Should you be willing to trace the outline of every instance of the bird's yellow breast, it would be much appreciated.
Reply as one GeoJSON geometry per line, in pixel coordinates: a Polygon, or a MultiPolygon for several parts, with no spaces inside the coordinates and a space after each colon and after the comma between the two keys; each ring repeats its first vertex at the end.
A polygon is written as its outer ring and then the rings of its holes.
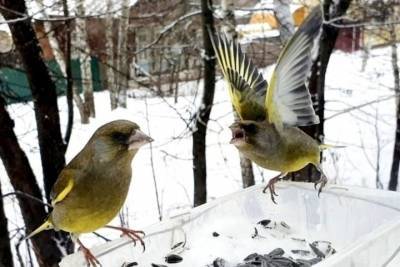
{"type": "Polygon", "coordinates": [[[318,166],[320,159],[320,150],[317,142],[299,129],[294,127],[290,127],[281,132],[277,132],[275,137],[271,139],[271,134],[265,136],[264,146],[249,146],[240,150],[245,156],[260,166],[267,169],[277,171],[284,173],[298,171],[310,163],[318,166]],[[270,140],[272,140],[273,144],[269,144],[270,140]]]}
{"type": "Polygon", "coordinates": [[[55,205],[51,215],[51,220],[55,228],[74,233],[83,233],[92,232],[104,226],[112,220],[118,213],[123,205],[129,190],[129,186],[131,179],[131,172],[111,173],[104,169],[104,173],[99,173],[95,174],[91,177],[85,177],[70,193],[64,200],[55,205]]]}

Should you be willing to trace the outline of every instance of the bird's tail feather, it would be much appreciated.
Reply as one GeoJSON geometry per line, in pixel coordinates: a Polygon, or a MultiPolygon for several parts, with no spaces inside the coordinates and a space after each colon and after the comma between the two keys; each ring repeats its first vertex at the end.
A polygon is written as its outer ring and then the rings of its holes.
{"type": "Polygon", "coordinates": [[[53,226],[49,219],[48,218],[45,222],[31,233],[22,240],[24,241],[31,238],[32,237],[41,232],[45,230],[53,229],[53,226]]]}
{"type": "Polygon", "coordinates": [[[322,150],[334,148],[344,148],[347,146],[341,146],[326,144],[320,144],[319,146],[320,150],[322,150]]]}

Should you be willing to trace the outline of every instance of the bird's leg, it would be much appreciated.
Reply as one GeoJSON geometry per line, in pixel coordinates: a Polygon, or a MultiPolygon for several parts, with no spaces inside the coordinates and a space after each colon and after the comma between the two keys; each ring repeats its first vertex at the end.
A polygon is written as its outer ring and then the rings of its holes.
{"type": "Polygon", "coordinates": [[[316,166],[317,170],[319,171],[321,175],[319,180],[314,183],[314,188],[317,189],[317,186],[319,183],[318,196],[319,197],[322,190],[324,188],[328,181],[327,177],[323,171],[322,170],[320,166],[316,166]]]}
{"type": "Polygon", "coordinates": [[[145,234],[143,231],[138,231],[127,228],[121,227],[119,227],[107,225],[104,227],[108,228],[121,231],[123,236],[124,235],[125,235],[131,239],[134,243],[134,245],[136,245],[136,241],[139,241],[141,244],[143,248],[143,251],[145,251],[145,244],[142,238],[146,235],[145,234]],[[140,236],[141,234],[142,236],[142,237],[140,236]]]}
{"type": "Polygon", "coordinates": [[[278,203],[275,200],[275,196],[279,196],[278,195],[275,191],[275,183],[279,181],[285,176],[288,174],[286,173],[280,173],[280,174],[276,176],[269,180],[268,184],[266,186],[263,190],[263,194],[264,193],[269,189],[271,197],[272,202],[276,204],[278,203]]]}
{"type": "Polygon", "coordinates": [[[88,265],[88,266],[92,266],[95,267],[99,265],[101,265],[97,258],[94,256],[88,248],[84,246],[82,242],[81,242],[78,237],[76,240],[79,245],[79,250],[81,250],[84,255],[86,261],[88,265]]]}

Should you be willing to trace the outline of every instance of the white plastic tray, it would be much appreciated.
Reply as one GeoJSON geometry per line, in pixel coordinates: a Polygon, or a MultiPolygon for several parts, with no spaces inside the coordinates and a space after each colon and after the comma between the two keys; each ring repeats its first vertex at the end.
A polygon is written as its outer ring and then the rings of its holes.
{"type": "MultiPolygon", "coordinates": [[[[261,193],[263,186],[255,186],[221,198],[196,208],[190,212],[151,226],[146,229],[146,250],[143,254],[140,246],[134,247],[129,239],[123,238],[115,240],[91,249],[103,266],[118,267],[131,262],[137,262],[139,266],[151,266],[151,263],[163,264],[169,266],[205,266],[212,263],[215,258],[221,257],[233,263],[239,263],[248,255],[255,252],[264,254],[280,245],[286,250],[284,237],[272,238],[251,238],[256,223],[264,218],[287,223],[291,228],[291,235],[311,240],[329,240],[338,253],[313,266],[338,266],[342,267],[351,266],[359,267],[400,266],[400,197],[400,193],[355,187],[327,186],[319,198],[311,183],[278,182],[277,189],[279,196],[277,205],[272,203],[268,194],[261,193]],[[171,252],[171,247],[182,241],[186,242],[184,248],[172,251],[184,257],[182,262],[168,265],[164,260],[165,256],[171,252]],[[213,237],[212,232],[220,233],[218,237],[213,237]],[[280,244],[274,244],[274,240],[278,240],[280,244]]],[[[61,267],[77,266],[86,266],[83,255],[79,252],[64,258],[60,264],[61,267]]]]}

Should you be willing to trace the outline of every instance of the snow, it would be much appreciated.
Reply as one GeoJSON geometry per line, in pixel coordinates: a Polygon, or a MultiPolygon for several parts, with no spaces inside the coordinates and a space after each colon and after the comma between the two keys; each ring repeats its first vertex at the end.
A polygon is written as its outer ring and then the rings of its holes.
{"type": "Polygon", "coordinates": [[[371,51],[371,57],[368,62],[365,71],[361,73],[361,53],[350,54],[337,53],[332,58],[328,69],[327,82],[329,87],[326,93],[327,104],[326,129],[326,143],[345,145],[345,149],[332,150],[325,154],[327,161],[326,165],[330,170],[331,176],[340,184],[351,184],[375,187],[375,181],[377,158],[379,153],[379,176],[382,181],[384,188],[387,188],[391,163],[395,129],[395,99],[393,89],[394,84],[390,58],[390,49],[378,49],[371,51]],[[378,99],[383,101],[333,117],[335,115],[346,109],[355,107],[378,99]]]}
{"type": "MultiPolygon", "coordinates": [[[[361,51],[351,54],[336,52],[332,55],[327,73],[325,143],[346,147],[328,150],[324,154],[323,167],[330,181],[339,185],[357,185],[372,188],[376,188],[377,160],[379,153],[379,176],[384,187],[387,188],[391,163],[395,126],[395,100],[392,88],[393,80],[390,59],[390,48],[372,50],[365,71],[361,71],[362,61],[361,51]],[[342,114],[341,111],[381,98],[383,100],[342,114]]],[[[157,205],[150,157],[153,156],[154,175],[157,181],[163,220],[190,211],[193,201],[193,178],[191,144],[191,133],[187,123],[196,110],[201,94],[202,83],[190,82],[181,85],[180,92],[187,93],[178,97],[178,103],[174,104],[173,98],[154,98],[135,91],[138,98],[128,98],[128,109],[120,109],[110,112],[109,97],[107,92],[96,93],[95,97],[97,118],[88,125],[80,125],[78,113],[75,109],[75,122],[72,137],[66,156],[68,162],[83,147],[92,134],[101,125],[114,119],[128,119],[137,122],[145,132],[149,133],[155,140],[152,146],[152,154],[149,146],[145,147],[138,153],[133,162],[133,180],[123,212],[130,228],[141,229],[158,221],[157,205]]],[[[212,200],[242,189],[238,154],[235,148],[229,144],[230,136],[229,124],[233,121],[231,106],[223,81],[219,79],[215,96],[215,104],[212,111],[207,140],[208,199],[212,200]]],[[[42,178],[37,136],[32,103],[10,105],[8,109],[16,123],[15,129],[22,147],[27,154],[36,175],[42,187],[42,178]]],[[[11,236],[15,235],[23,225],[15,198],[5,198],[5,206],[11,236]]],[[[257,185],[264,182],[277,173],[254,166],[257,185]]],[[[3,194],[13,191],[2,164],[0,164],[0,176],[3,194]]],[[[65,97],[59,97],[59,104],[63,131],[65,129],[67,110],[65,97]]],[[[94,235],[88,234],[81,237],[83,241],[88,247],[104,242],[94,235]]],[[[99,230],[100,233],[112,239],[118,237],[118,233],[107,230],[99,230]]],[[[119,217],[111,223],[119,225],[119,217]]],[[[271,73],[271,67],[265,71],[271,73]]],[[[281,195],[276,201],[281,202],[281,195]]]]}
{"type": "MultiPolygon", "coordinates": [[[[254,9],[269,9],[274,10],[274,1],[272,0],[262,0],[257,4],[255,5],[254,9]]],[[[304,3],[300,1],[286,1],[289,3],[289,7],[291,12],[292,13],[298,9],[298,8],[303,6],[304,3]]]]}
{"type": "Polygon", "coordinates": [[[236,29],[239,32],[243,35],[241,38],[241,43],[248,42],[249,42],[253,39],[260,38],[267,38],[278,37],[279,35],[279,30],[275,29],[271,29],[271,27],[269,24],[261,23],[257,23],[255,24],[242,24],[237,26],[236,29]]]}

